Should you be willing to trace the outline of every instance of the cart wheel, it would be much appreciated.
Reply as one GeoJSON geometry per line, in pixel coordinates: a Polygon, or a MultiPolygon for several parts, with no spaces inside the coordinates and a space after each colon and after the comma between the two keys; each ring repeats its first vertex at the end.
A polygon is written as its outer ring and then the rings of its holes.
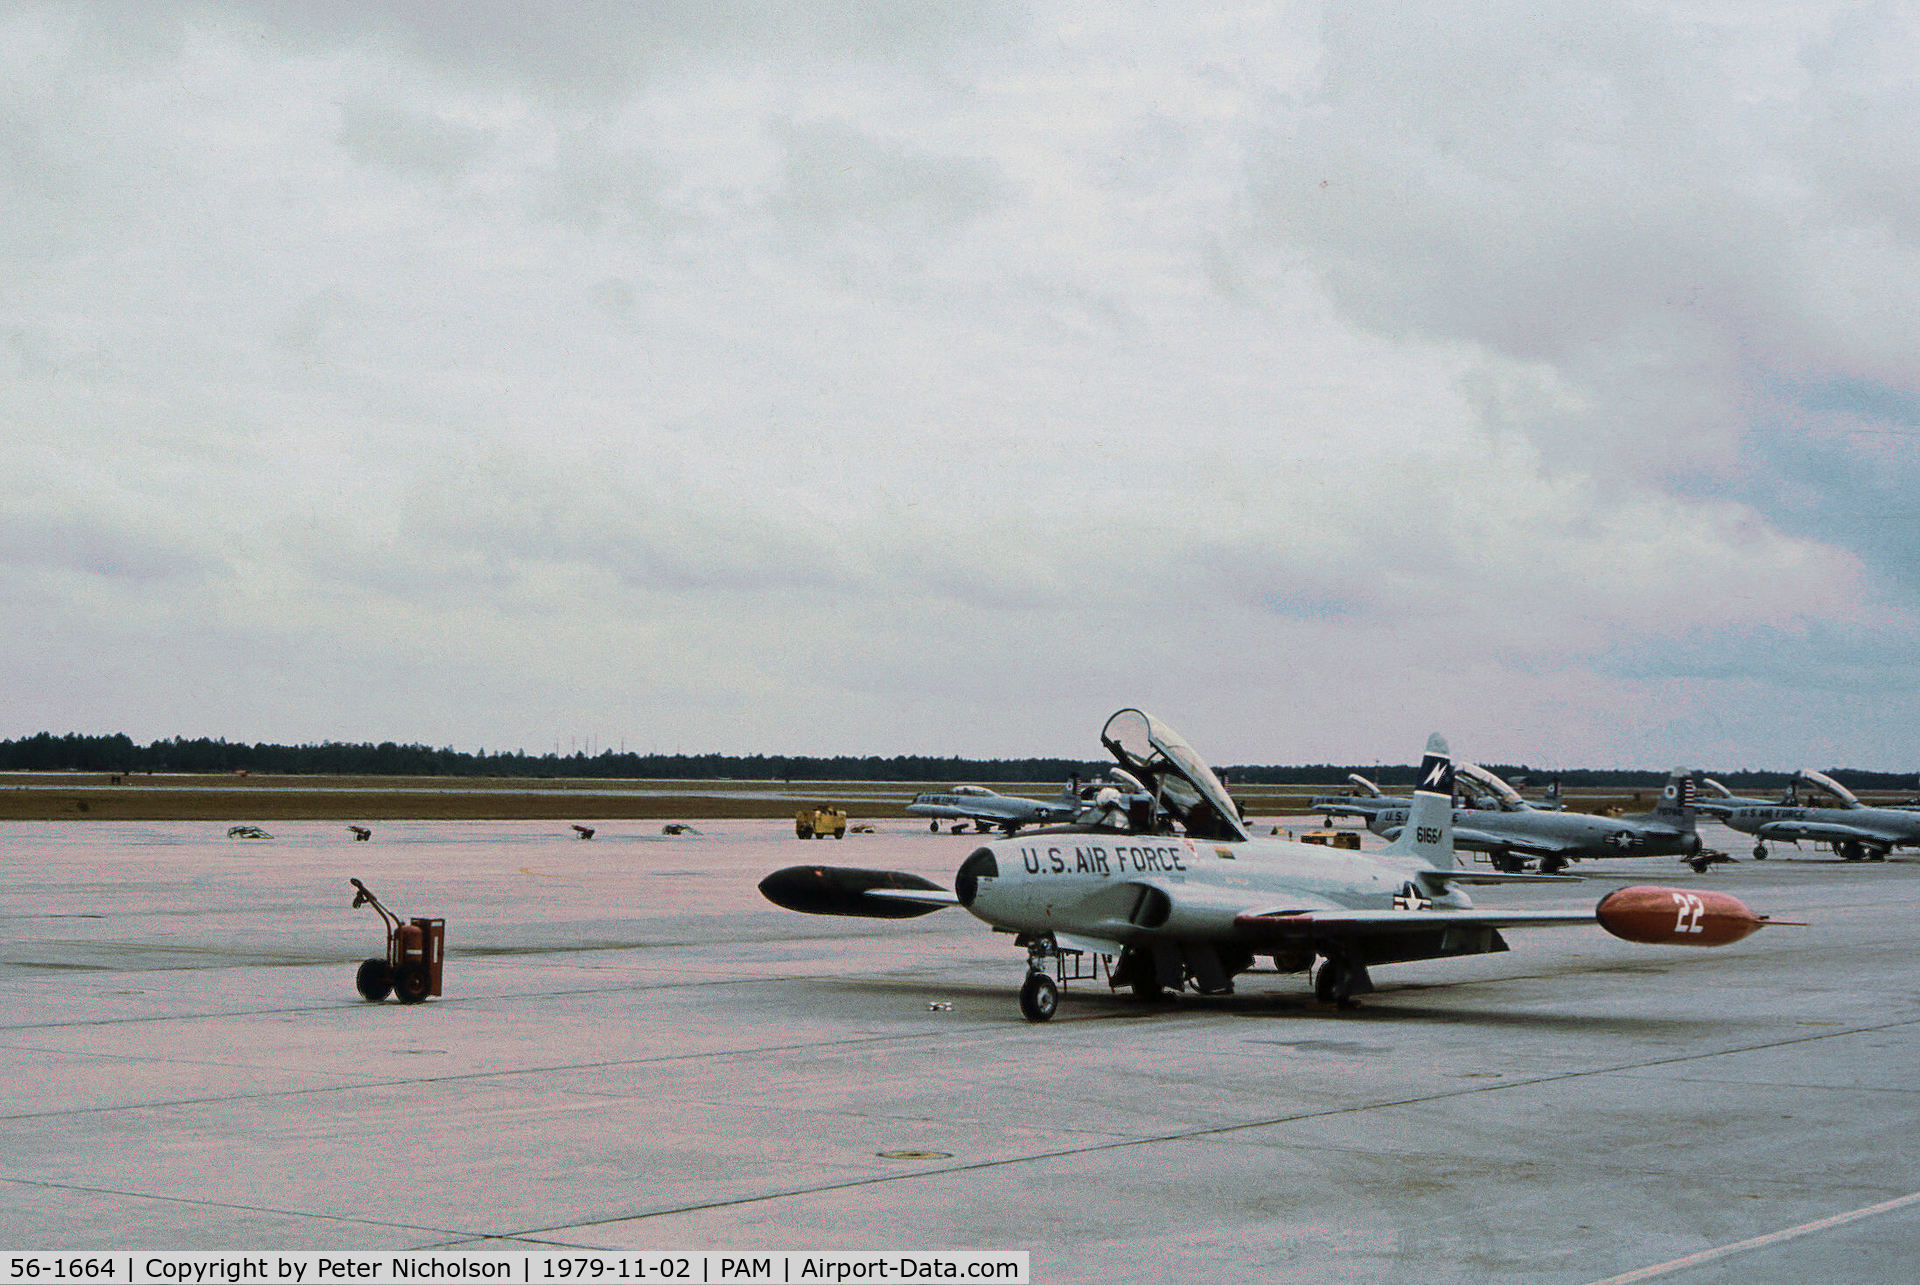
{"type": "Polygon", "coordinates": [[[393,980],[391,972],[385,960],[376,958],[366,959],[359,967],[356,976],[356,988],[362,997],[369,1002],[377,1002],[385,999],[393,989],[393,980]]]}
{"type": "Polygon", "coordinates": [[[393,979],[396,998],[403,1004],[414,1004],[426,999],[430,989],[430,978],[427,965],[421,962],[410,962],[402,965],[393,979]]]}

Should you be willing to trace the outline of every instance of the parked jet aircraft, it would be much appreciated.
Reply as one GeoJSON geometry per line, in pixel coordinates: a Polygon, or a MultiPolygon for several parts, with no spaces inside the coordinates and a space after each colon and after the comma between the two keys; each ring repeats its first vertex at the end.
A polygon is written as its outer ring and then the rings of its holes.
{"type": "Polygon", "coordinates": [[[1462,885],[1534,881],[1571,882],[1571,877],[1470,871],[1456,865],[1452,828],[1453,765],[1444,739],[1429,739],[1408,827],[1387,850],[1370,854],[1252,836],[1223,785],[1192,748],[1163,722],[1127,708],[1110,717],[1100,737],[1125,772],[1145,788],[1122,819],[1048,829],[987,843],[964,859],[951,891],[910,872],[807,865],[776,870],[758,885],[764,896],[782,907],[807,913],[907,919],[957,904],[1014,940],[1029,953],[1019,1009],[1029,1021],[1046,1021],[1056,1013],[1062,981],[1097,979],[1103,963],[1109,987],[1129,986],[1142,998],[1190,986],[1204,994],[1224,993],[1263,954],[1282,972],[1301,972],[1323,959],[1313,980],[1317,997],[1341,1006],[1372,988],[1369,967],[1395,962],[1504,951],[1503,928],[1596,923],[1625,940],[1654,944],[1720,945],[1741,939],[1769,922],[1727,893],[1656,887],[1621,888],[1580,912],[1475,909],[1462,885]]]}
{"type": "Polygon", "coordinates": [[[1920,813],[1906,809],[1865,806],[1853,793],[1824,773],[1804,769],[1794,778],[1831,795],[1838,805],[1818,807],[1796,803],[1791,789],[1785,801],[1777,802],[1731,797],[1704,800],[1703,807],[1718,814],[1729,827],[1756,836],[1754,859],[1767,859],[1767,841],[1794,842],[1805,840],[1828,844],[1844,861],[1884,861],[1895,847],[1920,846],[1920,813]]]}
{"type": "MultiPolygon", "coordinates": [[[[1542,801],[1527,800],[1514,788],[1495,774],[1474,764],[1462,762],[1456,765],[1456,785],[1462,790],[1456,804],[1472,811],[1532,810],[1562,811],[1559,780],[1552,781],[1542,801]]],[[[1330,825],[1335,816],[1354,816],[1369,820],[1386,811],[1406,812],[1412,802],[1407,796],[1388,796],[1370,779],[1354,772],[1348,778],[1355,788],[1343,794],[1314,796],[1310,801],[1308,811],[1321,813],[1330,825]]]]}
{"type": "Polygon", "coordinates": [[[1350,773],[1348,779],[1355,788],[1342,794],[1314,796],[1310,801],[1309,811],[1321,813],[1330,825],[1335,816],[1353,816],[1369,818],[1382,809],[1410,806],[1410,799],[1403,796],[1386,796],[1373,781],[1357,773],[1350,773]]]}
{"type": "Polygon", "coordinates": [[[939,820],[946,819],[973,823],[979,833],[998,828],[1011,835],[1023,826],[1073,821],[1083,806],[1078,793],[1078,781],[1069,783],[1055,799],[1047,802],[999,794],[991,789],[974,785],[956,785],[945,791],[918,794],[904,809],[909,815],[933,818],[928,828],[937,832],[939,820]]]}
{"type": "MultiPolygon", "coordinates": [[[[1520,871],[1526,858],[1537,858],[1542,873],[1558,873],[1572,861],[1625,856],[1675,855],[1687,859],[1700,857],[1704,846],[1696,830],[1694,773],[1676,768],[1665,786],[1659,805],[1651,813],[1612,817],[1534,807],[1500,782],[1505,794],[1496,796],[1492,807],[1456,810],[1453,815],[1455,843],[1460,847],[1486,852],[1496,871],[1520,871]]],[[[1407,823],[1408,811],[1400,808],[1382,808],[1367,822],[1370,829],[1386,838],[1397,837],[1407,823]]],[[[1472,765],[1462,765],[1462,774],[1477,773],[1483,785],[1500,779],[1472,765]]]]}

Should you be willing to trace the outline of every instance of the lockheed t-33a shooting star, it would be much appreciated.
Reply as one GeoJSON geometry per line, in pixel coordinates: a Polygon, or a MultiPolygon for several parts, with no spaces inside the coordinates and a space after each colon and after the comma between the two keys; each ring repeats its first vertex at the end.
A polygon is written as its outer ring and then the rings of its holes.
{"type": "Polygon", "coordinates": [[[1770,922],[1727,893],[1650,886],[1622,887],[1581,913],[1475,908],[1462,885],[1519,882],[1575,882],[1574,877],[1472,870],[1456,865],[1452,831],[1453,764],[1444,739],[1430,737],[1406,829],[1391,846],[1370,854],[1252,836],[1222,783],[1180,735],[1147,713],[1127,708],[1110,717],[1100,738],[1119,763],[1115,775],[1141,787],[1082,814],[1076,823],[985,843],[961,862],[951,891],[909,872],[803,865],[772,872],[758,885],[766,898],[787,909],[817,914],[899,919],[958,905],[1026,948],[1028,959],[1019,1010],[1031,1022],[1055,1016],[1061,982],[1097,979],[1104,964],[1108,984],[1148,998],[1189,988],[1221,995],[1264,954],[1284,973],[1313,969],[1316,997],[1342,1007],[1372,988],[1368,970],[1373,965],[1507,950],[1502,929],[1595,923],[1624,940],[1652,944],[1722,945],[1740,940],[1770,922]]]}
{"type": "Polygon", "coordinates": [[[1057,798],[1047,802],[1000,794],[988,788],[975,785],[956,785],[945,791],[918,794],[904,809],[909,815],[932,818],[928,829],[937,831],[941,819],[959,821],[953,832],[960,833],[969,821],[982,833],[998,828],[1011,835],[1023,826],[1073,821],[1083,806],[1075,791],[1077,783],[1069,783],[1057,798]]]}

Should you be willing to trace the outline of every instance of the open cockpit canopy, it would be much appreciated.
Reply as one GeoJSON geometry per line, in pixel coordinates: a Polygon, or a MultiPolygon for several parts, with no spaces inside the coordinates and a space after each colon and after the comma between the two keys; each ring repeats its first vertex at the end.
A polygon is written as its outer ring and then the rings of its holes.
{"type": "Polygon", "coordinates": [[[1224,785],[1180,734],[1152,716],[1136,709],[1122,709],[1108,720],[1101,734],[1101,741],[1117,759],[1120,767],[1139,780],[1161,809],[1173,817],[1187,834],[1195,838],[1219,840],[1244,839],[1251,837],[1224,785]]]}

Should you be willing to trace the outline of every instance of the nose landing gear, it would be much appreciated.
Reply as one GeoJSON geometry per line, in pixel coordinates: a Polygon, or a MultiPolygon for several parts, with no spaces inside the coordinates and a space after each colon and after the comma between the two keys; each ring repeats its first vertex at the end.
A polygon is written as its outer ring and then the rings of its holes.
{"type": "Polygon", "coordinates": [[[1029,1022],[1043,1022],[1051,1020],[1057,1010],[1059,1002],[1059,988],[1052,978],[1043,972],[1029,971],[1020,991],[1019,1004],[1021,1014],[1029,1022]]]}

